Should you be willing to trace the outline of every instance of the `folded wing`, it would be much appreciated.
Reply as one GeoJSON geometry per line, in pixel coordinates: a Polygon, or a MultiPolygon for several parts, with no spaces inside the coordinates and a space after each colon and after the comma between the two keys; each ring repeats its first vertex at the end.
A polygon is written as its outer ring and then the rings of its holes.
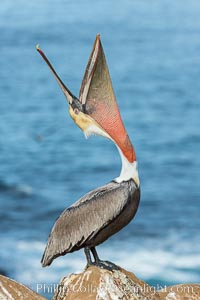
{"type": "Polygon", "coordinates": [[[63,212],[57,220],[51,231],[45,251],[42,260],[42,265],[45,266],[50,265],[54,258],[79,249],[85,247],[90,240],[103,228],[119,215],[125,205],[129,195],[129,190],[127,187],[128,182],[119,184],[112,182],[87,194],[74,204],[63,212]]]}

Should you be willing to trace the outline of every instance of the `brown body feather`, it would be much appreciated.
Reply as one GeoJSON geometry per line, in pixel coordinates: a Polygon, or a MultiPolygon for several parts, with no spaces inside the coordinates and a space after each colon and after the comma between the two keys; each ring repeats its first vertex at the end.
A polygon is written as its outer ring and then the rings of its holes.
{"type": "Polygon", "coordinates": [[[112,235],[116,233],[130,222],[136,213],[139,204],[140,196],[140,191],[136,186],[133,180],[130,180],[119,183],[111,182],[106,185],[96,189],[90,192],[80,199],[67,209],[64,210],[54,225],[50,234],[42,259],[42,265],[45,266],[50,265],[55,258],[80,249],[86,247],[94,247],[103,242],[112,235]]]}

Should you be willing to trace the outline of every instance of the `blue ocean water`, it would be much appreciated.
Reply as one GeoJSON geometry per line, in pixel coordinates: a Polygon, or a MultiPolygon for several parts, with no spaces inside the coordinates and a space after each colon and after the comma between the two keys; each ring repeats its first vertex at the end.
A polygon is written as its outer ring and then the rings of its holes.
{"type": "Polygon", "coordinates": [[[96,34],[100,33],[122,117],[137,154],[142,192],[140,208],[133,222],[98,248],[100,257],[114,262],[133,272],[142,279],[155,286],[161,286],[179,283],[200,281],[200,240],[199,236],[200,220],[200,83],[200,2],[195,0],[185,1],[155,0],[83,1],[59,0],[43,1],[7,0],[1,2],[0,9],[0,187],[0,242],[0,272],[25,284],[50,298],[54,286],[66,273],[82,271],[86,263],[83,250],[58,259],[48,268],[42,269],[40,261],[50,229],[61,211],[87,192],[111,180],[119,175],[121,164],[117,150],[112,143],[102,138],[92,137],[88,141],[70,119],[66,100],[46,66],[34,48],[39,43],[68,87],[77,95],[81,81],[96,34]]]}

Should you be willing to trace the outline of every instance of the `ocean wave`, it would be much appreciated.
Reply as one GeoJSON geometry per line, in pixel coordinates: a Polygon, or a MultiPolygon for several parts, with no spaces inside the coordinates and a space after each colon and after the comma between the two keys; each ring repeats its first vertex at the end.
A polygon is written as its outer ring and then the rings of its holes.
{"type": "Polygon", "coordinates": [[[17,196],[22,196],[27,197],[32,196],[33,192],[33,190],[31,186],[27,184],[21,184],[13,183],[9,183],[3,180],[0,180],[0,193],[3,192],[1,193],[5,192],[10,193],[17,196]]]}

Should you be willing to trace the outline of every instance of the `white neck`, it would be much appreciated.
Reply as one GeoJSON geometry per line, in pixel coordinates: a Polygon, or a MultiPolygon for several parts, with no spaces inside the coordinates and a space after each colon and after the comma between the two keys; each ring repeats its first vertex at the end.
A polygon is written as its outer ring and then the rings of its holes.
{"type": "Polygon", "coordinates": [[[135,183],[136,183],[138,187],[140,186],[138,170],[137,165],[137,161],[132,162],[132,163],[128,161],[126,157],[123,154],[121,150],[117,147],[119,151],[121,157],[122,163],[122,167],[121,171],[120,176],[115,179],[115,181],[119,183],[123,181],[127,181],[131,179],[133,179],[135,183]]]}
{"type": "Polygon", "coordinates": [[[122,167],[121,171],[120,176],[115,179],[115,181],[119,183],[123,181],[127,181],[131,179],[131,177],[139,188],[140,185],[138,172],[137,165],[137,161],[130,163],[127,159],[123,154],[119,147],[118,147],[113,139],[93,120],[93,122],[88,125],[84,130],[85,137],[87,138],[91,135],[94,134],[98,135],[103,136],[113,141],[114,143],[117,147],[121,157],[122,163],[122,167]]]}

